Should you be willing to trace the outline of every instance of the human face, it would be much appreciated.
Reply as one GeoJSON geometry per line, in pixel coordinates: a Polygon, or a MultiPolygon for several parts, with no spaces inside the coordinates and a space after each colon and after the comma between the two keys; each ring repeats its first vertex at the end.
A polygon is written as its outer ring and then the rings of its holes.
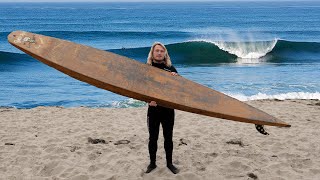
{"type": "Polygon", "coordinates": [[[158,61],[159,62],[163,61],[164,59],[165,54],[165,50],[162,46],[158,45],[157,44],[154,48],[153,52],[153,56],[154,60],[158,61]]]}

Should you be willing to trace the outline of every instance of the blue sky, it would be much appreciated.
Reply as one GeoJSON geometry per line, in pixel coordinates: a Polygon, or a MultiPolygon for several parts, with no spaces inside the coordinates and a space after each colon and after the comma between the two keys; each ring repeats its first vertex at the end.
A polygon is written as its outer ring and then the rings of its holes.
{"type": "MultiPolygon", "coordinates": [[[[196,0],[91,0],[93,1],[87,0],[0,0],[0,2],[94,2],[121,2],[138,2],[136,1],[143,2],[147,2],[162,1],[166,2],[177,1],[198,1],[196,0]]],[[[207,1],[205,2],[214,1],[279,1],[289,1],[296,2],[313,1],[320,1],[320,0],[199,0],[202,1],[207,1]]]]}

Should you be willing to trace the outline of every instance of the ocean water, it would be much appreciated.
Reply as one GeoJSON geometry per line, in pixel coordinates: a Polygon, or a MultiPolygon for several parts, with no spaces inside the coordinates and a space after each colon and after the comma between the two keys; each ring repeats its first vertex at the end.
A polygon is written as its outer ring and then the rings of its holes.
{"type": "Polygon", "coordinates": [[[141,62],[145,63],[151,45],[156,41],[160,41],[166,45],[173,62],[180,75],[243,101],[258,99],[320,99],[320,2],[238,2],[140,3],[0,3],[0,107],[30,108],[41,106],[53,106],[76,107],[80,106],[99,107],[134,107],[145,106],[145,103],[106,91],[76,80],[35,60],[12,46],[7,41],[7,36],[11,31],[20,30],[29,31],[72,41],[127,56],[141,62]]]}

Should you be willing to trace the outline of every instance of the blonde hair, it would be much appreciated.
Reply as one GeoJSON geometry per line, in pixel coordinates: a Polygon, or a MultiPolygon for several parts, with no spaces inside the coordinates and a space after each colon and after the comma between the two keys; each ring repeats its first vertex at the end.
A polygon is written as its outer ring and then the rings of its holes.
{"type": "Polygon", "coordinates": [[[152,65],[152,61],[154,60],[153,53],[154,49],[156,45],[159,45],[164,48],[165,52],[164,59],[166,66],[171,67],[172,65],[170,57],[166,48],[163,44],[159,42],[155,42],[152,46],[148,55],[147,64],[152,65]]]}

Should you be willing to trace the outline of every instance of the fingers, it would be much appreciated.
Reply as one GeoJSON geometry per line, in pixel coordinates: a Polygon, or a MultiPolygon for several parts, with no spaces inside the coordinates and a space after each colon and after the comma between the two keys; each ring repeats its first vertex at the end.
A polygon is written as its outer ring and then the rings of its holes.
{"type": "Polygon", "coordinates": [[[178,73],[174,72],[171,72],[171,75],[176,76],[178,76],[178,73]]]}
{"type": "Polygon", "coordinates": [[[152,101],[148,104],[151,106],[157,106],[157,103],[154,101],[152,101]]]}

